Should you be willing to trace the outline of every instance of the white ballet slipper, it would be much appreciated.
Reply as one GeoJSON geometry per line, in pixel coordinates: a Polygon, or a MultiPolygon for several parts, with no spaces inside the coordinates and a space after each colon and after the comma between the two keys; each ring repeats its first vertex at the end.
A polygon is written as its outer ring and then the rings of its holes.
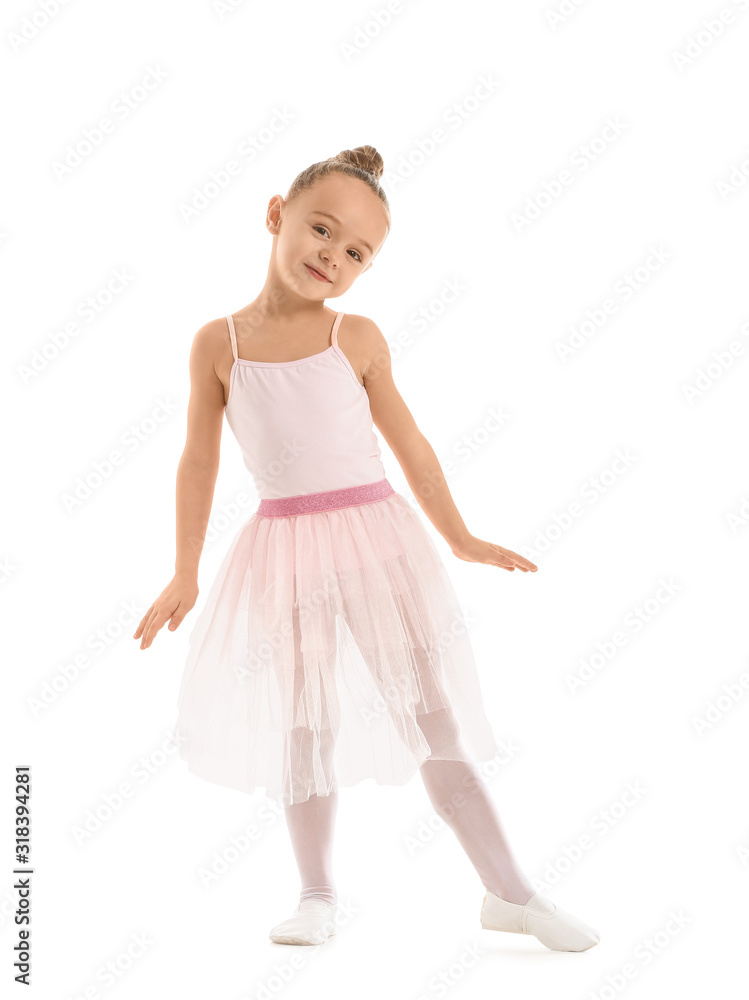
{"type": "Polygon", "coordinates": [[[511,903],[488,891],[485,896],[480,916],[482,928],[534,935],[550,949],[564,951],[583,951],[598,943],[601,937],[595,930],[536,892],[530,898],[525,905],[511,903]]]}
{"type": "Polygon", "coordinates": [[[335,921],[336,915],[336,907],[320,899],[310,898],[301,901],[291,916],[271,929],[269,936],[274,943],[305,945],[313,945],[320,944],[336,933],[335,921]]]}

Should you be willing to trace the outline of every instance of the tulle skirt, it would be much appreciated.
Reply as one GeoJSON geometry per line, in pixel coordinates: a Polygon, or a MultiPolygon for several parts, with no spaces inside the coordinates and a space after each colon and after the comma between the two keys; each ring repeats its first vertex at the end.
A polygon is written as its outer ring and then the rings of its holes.
{"type": "Polygon", "coordinates": [[[488,760],[500,753],[484,708],[469,635],[459,603],[441,558],[417,514],[402,495],[394,491],[384,498],[334,509],[279,516],[251,515],[233,539],[191,630],[172,736],[192,774],[250,794],[259,788],[279,804],[288,805],[372,778],[378,784],[403,785],[426,759],[488,760]]]}

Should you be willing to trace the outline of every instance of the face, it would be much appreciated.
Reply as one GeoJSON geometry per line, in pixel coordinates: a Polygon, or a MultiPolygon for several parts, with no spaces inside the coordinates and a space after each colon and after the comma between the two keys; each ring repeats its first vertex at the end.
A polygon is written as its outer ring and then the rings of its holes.
{"type": "Polygon", "coordinates": [[[361,180],[338,173],[332,173],[322,178],[288,203],[279,194],[273,197],[268,206],[267,228],[274,235],[273,260],[277,279],[290,285],[295,293],[311,300],[337,297],[347,291],[358,277],[370,268],[388,233],[386,210],[380,198],[361,180]],[[316,277],[312,269],[318,271],[324,278],[316,277]]]}

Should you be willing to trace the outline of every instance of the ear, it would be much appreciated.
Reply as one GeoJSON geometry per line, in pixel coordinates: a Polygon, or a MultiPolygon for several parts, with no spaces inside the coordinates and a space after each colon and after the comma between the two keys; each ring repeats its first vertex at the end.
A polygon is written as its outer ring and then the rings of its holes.
{"type": "Polygon", "coordinates": [[[285,203],[283,197],[279,195],[273,195],[269,201],[266,216],[266,227],[268,231],[275,235],[277,233],[280,222],[281,209],[285,203]]]}

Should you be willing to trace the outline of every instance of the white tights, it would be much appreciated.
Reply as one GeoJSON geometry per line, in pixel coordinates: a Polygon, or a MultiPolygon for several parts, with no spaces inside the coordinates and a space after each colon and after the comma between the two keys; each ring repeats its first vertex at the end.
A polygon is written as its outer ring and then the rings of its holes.
{"type": "MultiPolygon", "coordinates": [[[[487,890],[512,903],[525,904],[535,890],[517,865],[508,843],[497,811],[474,764],[456,760],[426,759],[419,769],[431,802],[438,814],[453,831],[487,890]]],[[[286,820],[301,879],[300,901],[315,897],[335,904],[337,898],[332,868],[332,848],[338,793],[337,789],[326,796],[313,795],[305,801],[285,807],[286,820]]]]}

